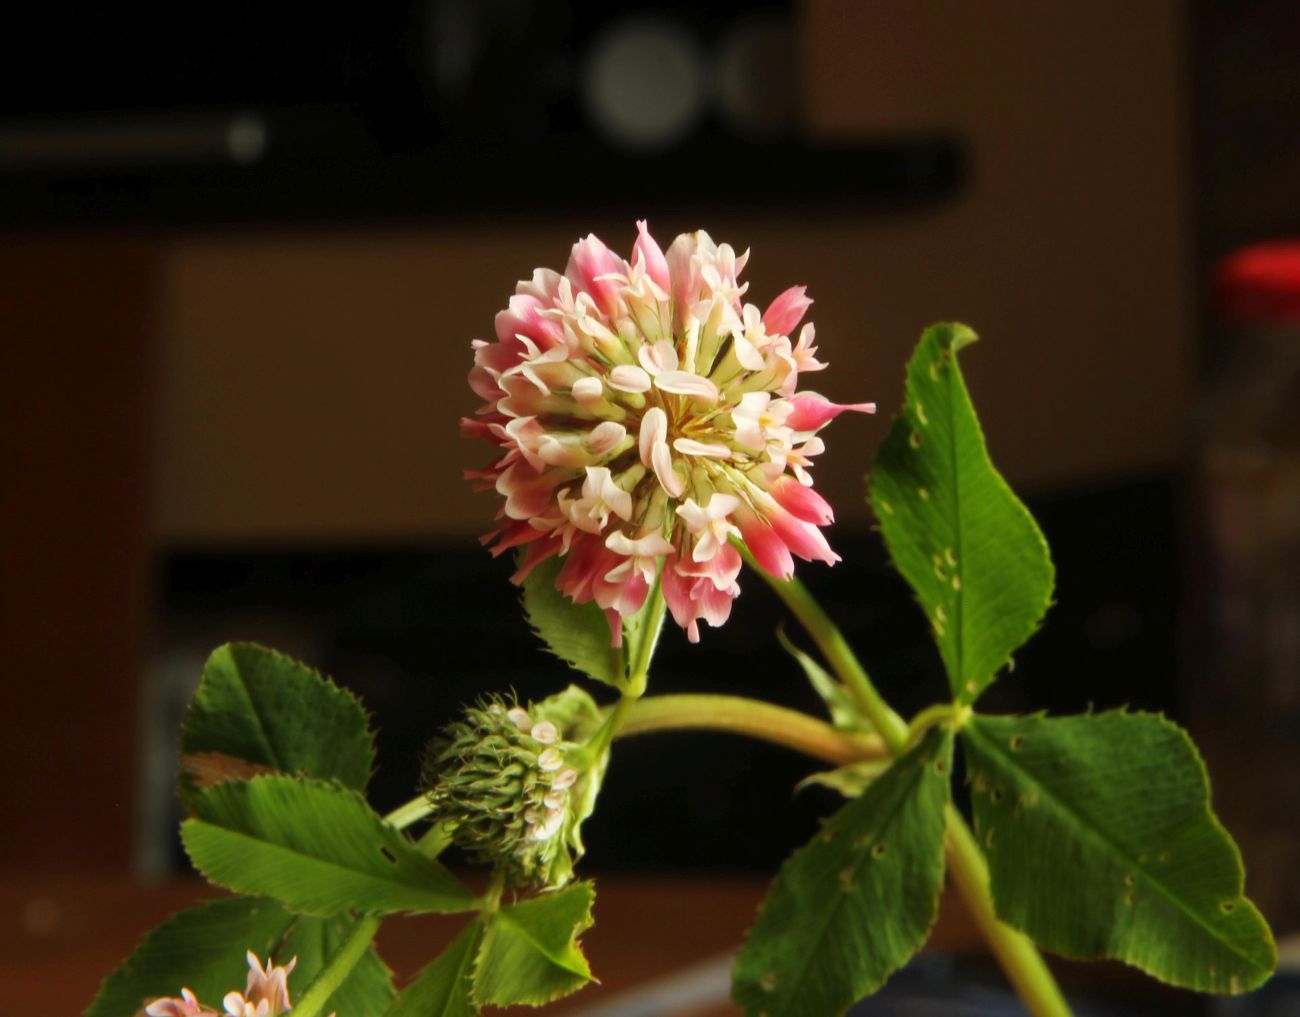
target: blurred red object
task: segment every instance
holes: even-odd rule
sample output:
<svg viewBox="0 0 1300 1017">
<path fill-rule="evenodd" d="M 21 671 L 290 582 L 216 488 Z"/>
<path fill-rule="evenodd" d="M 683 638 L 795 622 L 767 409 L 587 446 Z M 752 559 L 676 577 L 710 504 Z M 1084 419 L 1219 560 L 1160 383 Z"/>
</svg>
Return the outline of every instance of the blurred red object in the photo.
<svg viewBox="0 0 1300 1017">
<path fill-rule="evenodd" d="M 1218 265 L 1215 282 L 1217 308 L 1220 316 L 1228 320 L 1256 324 L 1286 324 L 1300 322 L 1300 239 L 1263 242 L 1239 249 L 1224 257 Z"/>
</svg>

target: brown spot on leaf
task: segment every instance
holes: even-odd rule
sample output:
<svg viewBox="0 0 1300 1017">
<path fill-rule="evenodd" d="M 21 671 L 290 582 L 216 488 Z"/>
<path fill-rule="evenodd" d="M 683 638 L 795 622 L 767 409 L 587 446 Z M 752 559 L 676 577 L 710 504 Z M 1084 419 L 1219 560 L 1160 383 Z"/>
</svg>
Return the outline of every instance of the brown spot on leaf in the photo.
<svg viewBox="0 0 1300 1017">
<path fill-rule="evenodd" d="M 249 761 L 220 752 L 201 752 L 183 755 L 181 759 L 181 771 L 191 778 L 200 789 L 205 789 L 221 783 L 236 780 L 246 780 L 256 776 L 279 772 L 273 767 Z"/>
</svg>

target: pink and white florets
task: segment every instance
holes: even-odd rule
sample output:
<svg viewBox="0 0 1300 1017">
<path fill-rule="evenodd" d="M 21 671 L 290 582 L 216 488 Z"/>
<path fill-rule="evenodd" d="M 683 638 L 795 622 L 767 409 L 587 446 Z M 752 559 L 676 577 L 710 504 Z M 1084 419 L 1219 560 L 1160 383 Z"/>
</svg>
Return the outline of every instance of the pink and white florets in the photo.
<svg viewBox="0 0 1300 1017">
<path fill-rule="evenodd" d="M 562 556 L 556 586 L 577 603 L 593 601 L 608 613 L 615 646 L 621 641 L 622 618 L 638 611 L 658 577 L 674 620 L 697 642 L 699 619 L 720 626 L 729 614 L 742 561 L 731 539 L 740 537 L 763 569 L 785 579 L 793 574 L 793 558 L 837 562 L 820 529 L 833 520 L 829 505 L 811 489 L 810 460 L 825 448 L 815 433 L 842 411 L 874 412 L 874 403 L 837 405 L 816 394 L 796 392 L 799 374 L 820 370 L 812 323 L 800 325 L 811 303 L 802 286 L 789 287 L 763 311 L 742 301 L 748 286 L 737 281 L 749 255 L 715 243 L 704 231 L 679 235 L 665 254 L 641 221 L 630 262 L 619 258 L 592 234 L 575 244 L 563 275 L 543 268 L 521 283 L 496 322 L 497 342 L 474 341 L 470 386 L 485 402 L 461 429 L 498 445 L 501 457 L 470 478 L 504 497 L 500 525 L 483 539 L 495 553 L 522 548 L 515 582 L 521 582 L 542 560 Z"/>
</svg>

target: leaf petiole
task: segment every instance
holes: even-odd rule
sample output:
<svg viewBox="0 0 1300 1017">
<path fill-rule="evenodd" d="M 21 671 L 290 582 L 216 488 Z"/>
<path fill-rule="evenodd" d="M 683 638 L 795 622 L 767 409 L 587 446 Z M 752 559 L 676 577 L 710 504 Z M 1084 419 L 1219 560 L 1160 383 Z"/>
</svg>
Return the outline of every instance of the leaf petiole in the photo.
<svg viewBox="0 0 1300 1017">
<path fill-rule="evenodd" d="M 299 999 L 293 1010 L 294 1017 L 317 1017 L 369 948 L 382 924 L 382 916 L 372 915 L 359 918 L 346 938 Z"/>
</svg>

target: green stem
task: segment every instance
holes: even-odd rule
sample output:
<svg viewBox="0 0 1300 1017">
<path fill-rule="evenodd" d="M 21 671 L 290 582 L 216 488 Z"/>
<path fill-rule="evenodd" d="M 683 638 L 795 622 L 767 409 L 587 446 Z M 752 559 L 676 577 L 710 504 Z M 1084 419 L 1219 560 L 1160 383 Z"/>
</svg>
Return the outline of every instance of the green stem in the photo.
<svg viewBox="0 0 1300 1017">
<path fill-rule="evenodd" d="M 638 699 L 644 692 L 650 666 L 666 614 L 667 606 L 662 590 L 661 581 L 657 579 L 648 595 L 649 603 L 644 619 L 644 635 L 635 648 L 635 655 L 629 662 L 629 684 L 623 695 Z"/>
<path fill-rule="evenodd" d="M 622 689 L 621 698 L 583 751 L 582 758 L 586 761 L 585 765 L 598 765 L 622 727 L 635 703 L 641 698 L 646 689 L 649 669 L 666 614 L 667 607 L 660 580 L 651 589 L 644 609 L 642 636 L 634 646 L 634 653 L 628 664 L 628 682 Z"/>
<path fill-rule="evenodd" d="M 969 911 L 1005 973 L 1028 1010 L 1035 1017 L 1070 1017 L 1071 1011 L 1039 951 L 1027 937 L 999 920 L 996 915 L 990 891 L 987 865 L 979 846 L 961 814 L 950 803 L 946 808 L 946 852 L 949 871 Z"/>
<path fill-rule="evenodd" d="M 505 889 L 507 873 L 505 868 L 499 867 L 494 869 L 483 897 L 480 903 L 480 912 L 485 916 L 489 916 L 498 910 L 501 898 Z"/>
<path fill-rule="evenodd" d="M 772 576 L 760 567 L 743 544 L 738 544 L 742 554 L 751 568 L 764 578 L 795 616 L 816 643 L 834 672 L 849 690 L 867 718 L 893 754 L 898 754 L 906 745 L 909 732 L 907 723 L 893 711 L 879 694 L 838 628 L 797 579 L 782 580 Z"/>
<path fill-rule="evenodd" d="M 426 817 L 432 813 L 433 806 L 427 795 L 423 794 L 406 802 L 383 817 L 385 822 L 399 829 L 403 829 Z"/>
<path fill-rule="evenodd" d="M 347 937 L 298 1000 L 292 1011 L 294 1017 L 315 1017 L 322 1012 L 329 999 L 348 976 L 366 952 L 382 924 L 382 916 L 363 916 L 357 920 Z"/>
<path fill-rule="evenodd" d="M 845 732 L 807 714 L 768 703 L 737 696 L 690 694 L 646 697 L 632 705 L 620 726 L 619 737 L 669 730 L 694 729 L 736 733 L 775 743 L 838 765 L 887 756 L 887 752 L 879 737 Z"/>
</svg>

